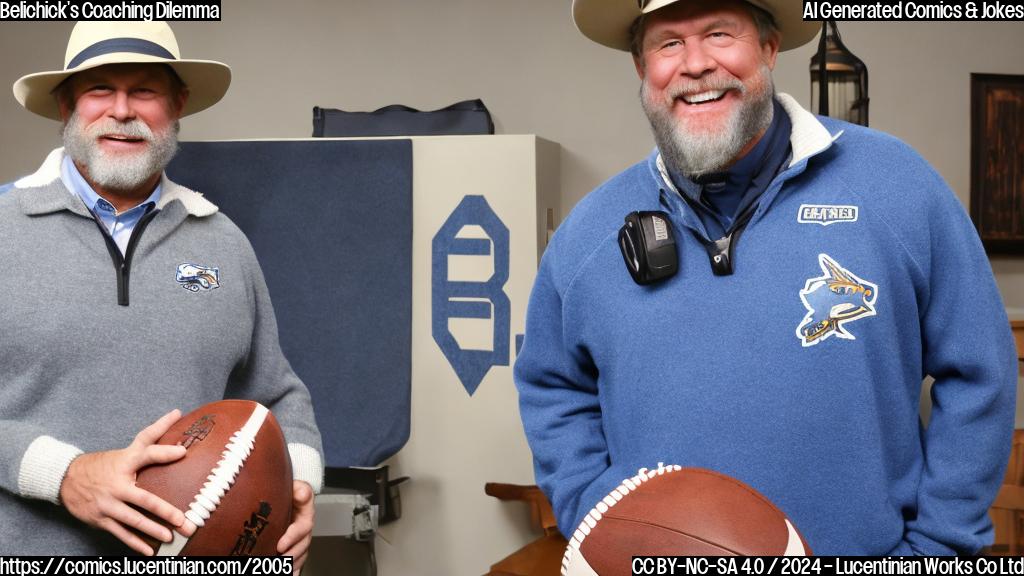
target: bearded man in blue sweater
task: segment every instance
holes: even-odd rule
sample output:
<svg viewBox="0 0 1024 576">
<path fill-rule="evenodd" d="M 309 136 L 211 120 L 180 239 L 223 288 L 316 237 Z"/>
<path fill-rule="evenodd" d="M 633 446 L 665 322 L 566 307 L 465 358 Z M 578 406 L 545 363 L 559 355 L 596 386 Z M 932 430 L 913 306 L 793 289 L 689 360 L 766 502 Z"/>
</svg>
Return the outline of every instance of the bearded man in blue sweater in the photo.
<svg viewBox="0 0 1024 576">
<path fill-rule="evenodd" d="M 933 555 L 975 552 L 993 539 L 987 512 L 1004 474 L 1015 412 L 1016 370 L 1012 333 L 985 254 L 964 209 L 937 173 L 907 145 L 882 133 L 809 113 L 788 95 L 774 92 L 771 75 L 778 51 L 800 46 L 812 38 L 820 25 L 802 21 L 797 0 L 593 0 L 574 0 L 574 22 L 585 36 L 609 47 L 631 51 L 641 82 L 641 100 L 658 144 L 651 156 L 614 177 L 581 200 L 547 246 L 529 303 L 526 336 L 514 370 L 524 424 L 534 456 L 537 481 L 553 503 L 561 530 L 572 538 L 583 516 L 623 480 L 660 462 L 713 469 L 748 483 L 780 506 L 818 554 Z M 933 377 L 931 422 L 924 428 L 918 413 L 923 379 Z M 678 257 L 675 274 L 660 253 L 672 232 Z M 645 266 L 638 226 L 649 226 L 650 260 Z M 633 222 L 623 227 L 624 216 L 637 212 Z"/>
</svg>

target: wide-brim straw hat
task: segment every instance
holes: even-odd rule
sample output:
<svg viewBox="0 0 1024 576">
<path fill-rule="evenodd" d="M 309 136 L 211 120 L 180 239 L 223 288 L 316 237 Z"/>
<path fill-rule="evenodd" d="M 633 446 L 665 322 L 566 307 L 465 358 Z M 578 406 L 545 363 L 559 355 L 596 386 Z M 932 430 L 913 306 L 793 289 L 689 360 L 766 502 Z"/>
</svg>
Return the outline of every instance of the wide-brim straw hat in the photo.
<svg viewBox="0 0 1024 576">
<path fill-rule="evenodd" d="M 643 14 L 648 14 L 681 0 L 573 0 L 573 19 L 578 29 L 588 38 L 602 45 L 626 51 L 630 50 L 630 29 L 634 21 Z M 815 37 L 821 26 L 820 22 L 802 20 L 803 6 L 801 0 L 745 0 L 751 4 L 765 10 L 773 16 L 781 34 L 780 51 L 796 48 L 803 45 Z"/>
<path fill-rule="evenodd" d="M 193 114 L 211 106 L 222 98 L 230 85 L 231 71 L 228 65 L 217 61 L 182 59 L 174 33 L 165 21 L 84 21 L 78 23 L 72 31 L 68 42 L 63 70 L 29 74 L 17 80 L 13 86 L 14 95 L 20 104 L 30 111 L 48 118 L 60 120 L 59 107 L 53 91 L 62 82 L 75 73 L 109 64 L 140 63 L 156 63 L 169 65 L 189 89 L 189 97 L 181 115 Z"/>
</svg>

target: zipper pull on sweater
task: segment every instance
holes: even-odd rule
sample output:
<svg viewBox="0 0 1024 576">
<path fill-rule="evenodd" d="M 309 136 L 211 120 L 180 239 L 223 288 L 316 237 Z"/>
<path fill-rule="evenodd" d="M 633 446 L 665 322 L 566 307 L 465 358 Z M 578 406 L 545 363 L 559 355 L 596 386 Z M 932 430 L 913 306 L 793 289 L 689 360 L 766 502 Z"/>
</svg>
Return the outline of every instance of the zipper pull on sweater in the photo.
<svg viewBox="0 0 1024 576">
<path fill-rule="evenodd" d="M 150 206 L 134 227 L 123 256 L 116 243 L 98 219 L 94 219 L 104 239 L 114 267 L 117 281 L 117 301 L 120 306 L 129 306 L 129 285 L 131 262 L 136 247 L 145 229 L 160 210 Z"/>
</svg>

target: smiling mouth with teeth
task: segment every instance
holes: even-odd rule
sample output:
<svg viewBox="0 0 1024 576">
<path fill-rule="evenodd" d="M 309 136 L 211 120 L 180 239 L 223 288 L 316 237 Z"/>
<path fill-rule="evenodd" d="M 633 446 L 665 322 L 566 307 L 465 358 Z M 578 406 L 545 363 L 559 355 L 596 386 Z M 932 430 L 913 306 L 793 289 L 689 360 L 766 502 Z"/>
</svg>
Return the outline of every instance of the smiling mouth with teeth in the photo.
<svg viewBox="0 0 1024 576">
<path fill-rule="evenodd" d="M 712 90 L 690 95 L 681 95 L 679 99 L 690 105 L 696 105 L 719 101 L 723 98 L 727 91 L 725 90 Z"/>
<path fill-rule="evenodd" d="M 118 135 L 105 135 L 100 138 L 117 142 L 123 142 L 134 143 L 143 142 L 145 139 L 124 136 Z"/>
</svg>

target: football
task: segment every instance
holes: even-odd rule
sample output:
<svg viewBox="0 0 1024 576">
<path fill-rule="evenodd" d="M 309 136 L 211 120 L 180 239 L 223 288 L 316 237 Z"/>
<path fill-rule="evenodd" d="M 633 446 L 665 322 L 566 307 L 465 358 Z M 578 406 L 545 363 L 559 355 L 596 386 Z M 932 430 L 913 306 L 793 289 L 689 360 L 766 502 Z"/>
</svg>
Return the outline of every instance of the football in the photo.
<svg viewBox="0 0 1024 576">
<path fill-rule="evenodd" d="M 291 522 L 293 489 L 291 463 L 283 434 L 274 417 L 267 408 L 257 402 L 241 400 L 225 400 L 207 404 L 184 416 L 159 440 L 160 444 L 183 445 L 187 454 L 179 460 L 168 464 L 150 466 L 139 471 L 135 484 L 179 508 L 198 529 L 189 539 L 175 532 L 175 540 L 169 544 L 152 541 L 156 555 L 222 556 L 277 555 L 276 544 Z"/>
<path fill-rule="evenodd" d="M 741 481 L 710 470 L 661 465 L 655 470 L 641 469 L 637 475 L 624 481 L 589 512 L 571 538 L 563 558 L 562 576 L 604 576 L 631 575 L 631 556 L 652 555 L 677 556 L 749 556 L 810 555 L 811 551 L 803 538 L 783 512 L 765 497 Z"/>
</svg>

